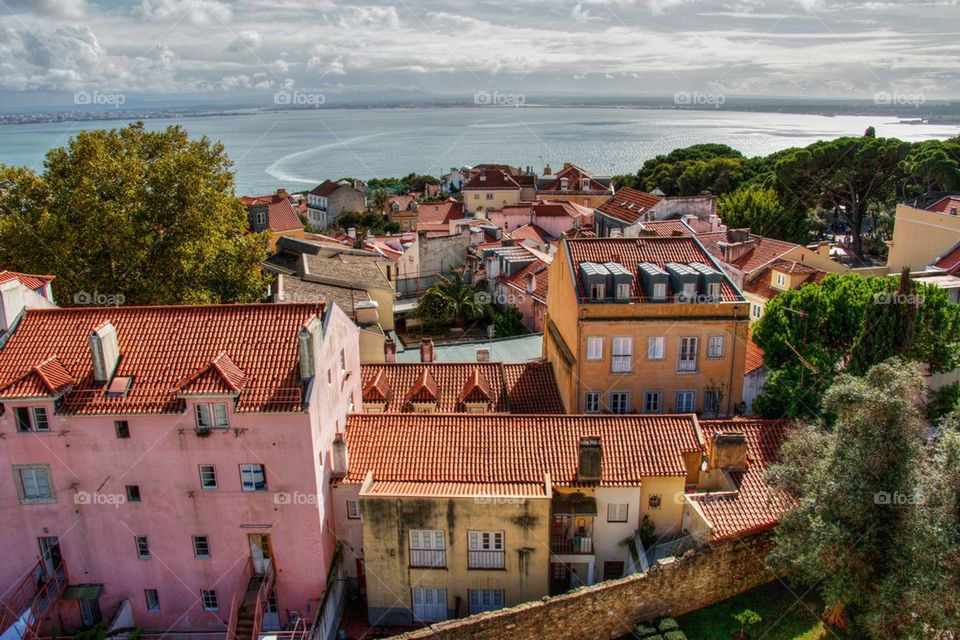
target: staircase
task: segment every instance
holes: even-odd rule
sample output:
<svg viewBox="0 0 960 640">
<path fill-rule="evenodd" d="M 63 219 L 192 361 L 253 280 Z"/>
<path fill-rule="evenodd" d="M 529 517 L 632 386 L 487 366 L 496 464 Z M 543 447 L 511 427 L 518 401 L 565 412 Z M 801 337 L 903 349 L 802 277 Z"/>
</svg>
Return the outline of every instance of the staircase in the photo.
<svg viewBox="0 0 960 640">
<path fill-rule="evenodd" d="M 261 576 L 253 576 L 250 579 L 238 609 L 236 629 L 235 630 L 235 640 L 255 640 L 255 623 L 257 600 L 264 578 Z"/>
<path fill-rule="evenodd" d="M 43 616 L 58 603 L 67 584 L 67 576 L 65 567 L 62 560 L 52 571 L 48 571 L 45 561 L 41 560 L 28 571 L 20 583 L 6 593 L 12 594 L 4 601 L 0 601 L 0 635 L 13 626 L 22 624 L 16 635 L 26 640 L 33 640 L 39 637 L 39 632 Z"/>
<path fill-rule="evenodd" d="M 235 593 L 231 604 L 232 612 L 231 619 L 228 627 L 227 640 L 257 640 L 262 627 L 263 616 L 266 610 L 270 594 L 273 590 L 275 582 L 275 573 L 271 562 L 263 574 L 253 575 L 252 565 L 243 573 L 246 580 L 246 587 L 242 594 Z"/>
</svg>

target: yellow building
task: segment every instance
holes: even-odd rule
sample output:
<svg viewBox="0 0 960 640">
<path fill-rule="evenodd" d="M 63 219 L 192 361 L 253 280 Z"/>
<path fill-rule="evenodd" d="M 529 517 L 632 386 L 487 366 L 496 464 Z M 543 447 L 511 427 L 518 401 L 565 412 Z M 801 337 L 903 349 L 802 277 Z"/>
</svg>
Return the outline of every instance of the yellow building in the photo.
<svg viewBox="0 0 960 640">
<path fill-rule="evenodd" d="M 543 355 L 552 363 L 566 410 L 571 413 L 701 413 L 708 416 L 732 415 L 741 399 L 748 324 L 748 305 L 740 291 L 695 237 L 667 237 L 563 239 L 549 271 L 547 317 Z"/>
<path fill-rule="evenodd" d="M 917 208 L 904 204 L 899 204 L 896 209 L 893 237 L 889 250 L 887 265 L 887 273 L 897 274 L 906 266 L 912 271 L 922 271 L 938 257 L 960 241 L 960 196 L 946 196 L 924 209 Z"/>
<path fill-rule="evenodd" d="M 533 199 L 536 191 L 535 177 L 530 173 L 505 165 L 480 165 L 472 170 L 462 188 L 464 210 L 468 214 L 484 218 L 486 212 Z"/>
</svg>

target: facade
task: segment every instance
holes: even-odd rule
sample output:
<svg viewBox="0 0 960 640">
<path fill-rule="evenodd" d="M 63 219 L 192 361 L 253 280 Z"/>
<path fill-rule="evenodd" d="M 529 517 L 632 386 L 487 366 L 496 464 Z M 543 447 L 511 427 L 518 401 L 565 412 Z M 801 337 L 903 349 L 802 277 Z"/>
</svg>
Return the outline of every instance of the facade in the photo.
<svg viewBox="0 0 960 640">
<path fill-rule="evenodd" d="M 402 232 L 409 231 L 415 229 L 417 225 L 418 202 L 413 195 L 393 195 L 388 197 L 388 203 L 387 218 L 392 222 L 398 223 Z"/>
<path fill-rule="evenodd" d="M 742 397 L 749 306 L 740 291 L 695 237 L 676 237 L 563 239 L 549 271 L 544 356 L 553 366 L 566 409 L 571 413 L 698 413 L 710 416 L 732 416 Z"/>
<path fill-rule="evenodd" d="M 6 550 L 0 573 L 4 604 L 19 615 L 39 588 L 47 594 L 34 602 L 35 625 L 42 634 L 87 628 L 127 607 L 131 624 L 150 632 L 186 631 L 223 633 L 229 629 L 241 636 L 255 638 L 261 629 L 283 629 L 299 616 L 310 619 L 331 568 L 336 541 L 329 491 L 332 443 L 360 395 L 357 330 L 335 305 L 292 304 L 203 306 L 28 309 L 0 353 L 0 432 L 0 463 L 14 481 L 1 484 L 3 539 L 21 541 Z"/>
<path fill-rule="evenodd" d="M 596 234 L 600 237 L 628 237 L 641 235 L 628 230 L 644 221 L 655 219 L 655 208 L 663 199 L 661 195 L 652 194 L 628 187 L 623 187 L 596 207 L 594 214 Z"/>
<path fill-rule="evenodd" d="M 505 264 L 505 271 L 496 276 L 494 287 L 495 299 L 498 303 L 516 308 L 522 315 L 524 324 L 530 331 L 541 334 L 544 330 L 547 308 L 548 270 L 553 257 L 538 252 L 527 251 L 534 259 L 524 266 Z M 498 254 L 497 265 L 498 272 L 500 267 Z"/>
<path fill-rule="evenodd" d="M 598 206 L 614 194 L 614 190 L 609 176 L 598 176 L 572 163 L 564 163 L 563 168 L 553 175 L 548 166 L 544 171 L 544 175 L 538 180 L 537 189 L 537 197 L 541 199 L 575 203 L 584 207 L 592 208 Z"/>
<path fill-rule="evenodd" d="M 366 199 L 363 190 L 356 185 L 346 180 L 335 181 L 327 180 L 316 187 L 307 194 L 307 216 L 310 223 L 315 227 L 321 229 L 328 227 L 344 212 L 363 212 L 366 208 Z"/>
<path fill-rule="evenodd" d="M 266 231 L 271 232 L 268 247 L 270 252 L 274 252 L 279 238 L 284 237 L 304 238 L 304 226 L 299 217 L 295 207 L 286 191 L 281 189 L 275 194 L 260 196 L 244 196 L 240 199 L 247 208 L 248 220 L 251 231 L 258 233 Z"/>
<path fill-rule="evenodd" d="M 920 271 L 960 241 L 960 196 L 947 196 L 923 209 L 904 204 L 898 204 L 896 210 L 893 237 L 889 250 L 887 265 L 887 273 L 898 275 L 905 266 L 912 271 Z"/>
<path fill-rule="evenodd" d="M 338 532 L 350 530 L 345 545 L 355 553 L 359 582 L 365 591 L 371 625 L 425 623 L 497 609 L 643 570 L 645 559 L 660 544 L 673 545 L 694 532 L 702 544 L 741 532 L 755 532 L 773 526 L 784 503 L 770 498 L 762 473 L 773 460 L 785 432 L 782 423 L 714 420 L 708 437 L 694 415 L 638 416 L 354 414 L 348 422 L 344 473 L 333 489 Z M 655 536 L 646 549 L 636 530 L 649 521 Z"/>
</svg>

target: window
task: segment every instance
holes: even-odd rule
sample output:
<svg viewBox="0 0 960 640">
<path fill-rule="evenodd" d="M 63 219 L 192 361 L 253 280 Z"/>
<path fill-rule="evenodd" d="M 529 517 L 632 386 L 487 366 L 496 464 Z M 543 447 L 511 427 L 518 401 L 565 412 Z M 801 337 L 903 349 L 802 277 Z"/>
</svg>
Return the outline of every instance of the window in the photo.
<svg viewBox="0 0 960 640">
<path fill-rule="evenodd" d="M 149 547 L 148 540 L 146 536 L 136 536 L 135 541 L 138 555 L 141 560 L 150 560 L 150 552 Z"/>
<path fill-rule="evenodd" d="M 478 193 L 474 193 L 474 198 L 472 199 L 478 200 L 480 196 L 480 194 Z"/>
<path fill-rule="evenodd" d="M 358 501 L 351 500 L 347 500 L 346 503 L 347 519 L 360 519 L 360 512 L 359 505 Z"/>
<path fill-rule="evenodd" d="M 223 428 L 228 427 L 227 410 L 225 403 L 199 403 L 195 405 L 196 417 L 196 425 L 198 429 Z"/>
<path fill-rule="evenodd" d="M 201 590 L 201 595 L 204 611 L 218 611 L 219 607 L 218 598 L 216 590 Z"/>
<path fill-rule="evenodd" d="M 662 401 L 662 392 L 658 391 L 646 391 L 644 397 L 644 413 L 658 413 L 661 411 Z"/>
<path fill-rule="evenodd" d="M 266 220 L 266 214 L 263 212 L 257 212 L 256 216 L 258 225 L 262 225 L 265 224 Z"/>
<path fill-rule="evenodd" d="M 468 589 L 469 611 L 470 615 L 486 611 L 492 611 L 504 608 L 504 591 L 499 589 Z"/>
<path fill-rule="evenodd" d="M 53 492 L 49 465 L 20 465 L 14 466 L 15 476 L 19 497 L 21 503 L 42 503 L 55 501 Z"/>
<path fill-rule="evenodd" d="M 697 285 L 696 281 L 691 283 L 683 283 L 682 288 L 682 292 L 680 296 L 680 301 L 691 303 L 696 300 L 697 292 Z"/>
<path fill-rule="evenodd" d="M 678 391 L 676 394 L 676 413 L 690 413 L 695 412 L 695 391 Z"/>
<path fill-rule="evenodd" d="M 345 355 L 345 351 L 341 348 L 339 356 L 339 367 L 340 367 L 339 371 L 341 378 L 345 376 L 347 372 L 346 368 Z"/>
<path fill-rule="evenodd" d="M 126 496 L 128 502 L 141 502 L 141 495 L 139 485 L 126 485 Z"/>
<path fill-rule="evenodd" d="M 118 420 L 114 422 L 115 426 L 116 437 L 119 439 L 127 439 L 130 437 L 129 426 L 128 421 L 124 420 Z"/>
<path fill-rule="evenodd" d="M 785 274 L 777 272 L 776 275 L 776 283 L 778 287 L 785 287 L 786 283 L 786 278 Z"/>
<path fill-rule="evenodd" d="M 600 410 L 600 399 L 601 395 L 600 392 L 593 391 L 589 391 L 585 393 L 584 413 L 598 413 Z"/>
<path fill-rule="evenodd" d="M 614 337 L 612 341 L 612 355 L 611 370 L 615 373 L 623 373 L 632 371 L 632 348 L 633 340 L 629 337 Z"/>
<path fill-rule="evenodd" d="M 664 300 L 666 297 L 666 283 L 654 283 L 653 288 L 653 292 L 652 296 L 654 300 Z"/>
<path fill-rule="evenodd" d="M 624 573 L 624 561 L 605 561 L 603 565 L 603 580 L 610 580 L 622 578 Z"/>
<path fill-rule="evenodd" d="M 240 470 L 242 487 L 243 491 L 263 491 L 267 490 L 267 485 L 265 477 L 265 469 L 263 464 L 240 464 Z"/>
<path fill-rule="evenodd" d="M 654 337 L 648 337 L 648 343 L 647 356 L 648 360 L 660 360 L 664 359 L 665 343 L 665 337 L 661 336 Z"/>
<path fill-rule="evenodd" d="M 760 305 L 756 304 L 751 304 L 751 316 L 755 319 L 761 318 L 762 314 L 762 309 Z"/>
<path fill-rule="evenodd" d="M 622 300 L 628 300 L 631 296 L 631 285 L 628 283 L 618 283 L 616 290 L 616 295 L 617 299 Z"/>
<path fill-rule="evenodd" d="M 627 522 L 628 516 L 628 509 L 629 505 L 625 503 L 620 504 L 610 503 L 607 510 L 607 522 Z"/>
<path fill-rule="evenodd" d="M 595 283 L 590 285 L 590 298 L 597 300 L 601 300 L 605 298 L 605 284 Z"/>
<path fill-rule="evenodd" d="M 707 389 L 704 396 L 703 411 L 707 413 L 716 413 L 719 411 L 720 397 L 720 389 Z"/>
<path fill-rule="evenodd" d="M 204 559 L 210 558 L 210 547 L 208 537 L 209 536 L 204 535 L 200 536 L 194 536 L 192 537 L 194 553 L 195 558 Z"/>
<path fill-rule="evenodd" d="M 494 198 L 494 194 L 492 193 L 486 193 L 486 199 L 489 200 L 493 200 Z"/>
<path fill-rule="evenodd" d="M 409 534 L 410 554 L 410 567 L 418 567 L 436 568 L 446 566 L 444 532 L 440 530 L 410 530 Z"/>
<path fill-rule="evenodd" d="M 630 409 L 630 392 L 626 391 L 612 391 L 609 395 L 609 404 L 611 413 L 623 414 L 628 413 Z"/>
<path fill-rule="evenodd" d="M 708 299 L 715 301 L 720 299 L 720 283 L 714 282 L 712 283 L 708 283 L 706 289 Z"/>
<path fill-rule="evenodd" d="M 603 359 L 603 348 L 604 338 L 600 336 L 591 336 L 587 338 L 587 361 L 598 361 Z"/>
<path fill-rule="evenodd" d="M 44 432 L 49 432 L 49 423 L 46 408 L 42 407 L 18 407 L 15 411 L 17 430 L 21 432 L 29 432 L 31 431 Z"/>
<path fill-rule="evenodd" d="M 707 358 L 718 359 L 723 357 L 723 348 L 724 338 L 721 334 L 720 336 L 710 336 L 708 339 L 708 351 Z"/>
<path fill-rule="evenodd" d="M 691 372 L 697 370 L 697 355 L 698 337 L 684 337 L 680 339 L 680 349 L 678 365 L 678 370 L 682 372 Z"/>
<path fill-rule="evenodd" d="M 155 589 L 145 589 L 145 598 L 147 611 L 160 611 L 160 606 L 158 596 L 158 591 Z"/>
<path fill-rule="evenodd" d="M 218 490 L 218 485 L 215 467 L 214 465 L 202 464 L 199 468 L 201 487 L 204 490 Z"/>
<path fill-rule="evenodd" d="M 504 535 L 502 531 L 497 532 L 491 531 L 469 531 L 468 540 L 468 569 L 504 569 Z"/>
</svg>

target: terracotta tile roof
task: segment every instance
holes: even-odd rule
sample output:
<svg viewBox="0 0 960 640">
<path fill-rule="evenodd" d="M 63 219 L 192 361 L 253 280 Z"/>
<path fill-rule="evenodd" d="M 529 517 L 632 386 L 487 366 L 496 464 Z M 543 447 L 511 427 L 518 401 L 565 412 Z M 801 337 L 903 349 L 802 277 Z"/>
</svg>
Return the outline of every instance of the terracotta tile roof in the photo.
<svg viewBox="0 0 960 640">
<path fill-rule="evenodd" d="M 238 412 L 300 412 L 302 389 L 299 385 L 297 333 L 312 318 L 323 314 L 322 304 L 254 304 L 250 305 L 222 305 L 45 309 L 27 309 L 19 326 L 0 353 L 0 388 L 4 388 L 54 357 L 77 383 L 65 394 L 61 414 L 140 414 L 175 413 L 183 411 L 183 402 L 177 395 L 184 378 L 210 365 L 224 351 L 229 352 L 236 368 L 247 374 L 235 407 Z M 116 327 L 121 358 L 114 376 L 134 378 L 129 392 L 121 397 L 106 397 L 104 384 L 95 381 L 88 343 L 89 334 L 108 320 Z M 229 377 L 236 382 L 236 371 L 224 365 Z"/>
<path fill-rule="evenodd" d="M 927 210 L 942 213 L 949 213 L 953 208 L 960 212 L 960 196 L 954 195 L 948 195 L 935 202 L 927 207 Z"/>
<path fill-rule="evenodd" d="M 388 202 L 391 212 L 395 212 L 416 211 L 416 209 L 411 209 L 410 206 L 416 204 L 416 198 L 412 195 L 407 194 L 405 195 L 393 195 L 388 197 Z M 397 206 L 396 210 L 393 209 L 393 205 Z"/>
<path fill-rule="evenodd" d="M 936 259 L 932 266 L 941 269 L 951 274 L 960 271 L 960 241 L 949 250 Z"/>
<path fill-rule="evenodd" d="M 417 224 L 419 229 L 423 225 L 444 225 L 443 230 L 447 229 L 447 224 L 452 220 L 462 219 L 464 217 L 463 210 L 463 203 L 452 199 L 445 200 L 447 201 L 436 203 L 420 203 L 418 207 L 417 216 Z"/>
<path fill-rule="evenodd" d="M 409 397 L 419 385 L 423 386 L 425 376 L 429 373 L 435 400 L 427 396 L 426 402 L 437 402 L 439 412 L 453 413 L 464 411 L 462 393 L 475 372 L 483 379 L 491 406 L 490 411 L 498 413 L 564 413 L 551 366 L 545 362 L 537 362 L 506 364 L 498 362 L 435 362 L 430 364 L 416 363 L 388 363 L 366 364 L 361 366 L 363 397 L 365 401 L 380 403 L 386 402 L 386 412 L 408 412 L 413 410 Z"/>
<path fill-rule="evenodd" d="M 746 435 L 748 450 L 748 464 L 746 472 L 730 473 L 739 490 L 735 493 L 707 494 L 692 496 L 713 528 L 711 540 L 716 541 L 747 535 L 771 528 L 776 524 L 781 514 L 792 506 L 792 499 L 785 494 L 773 491 L 765 481 L 765 472 L 770 465 L 779 460 L 779 451 L 789 429 L 787 421 L 753 420 L 740 419 L 729 421 L 701 421 L 704 438 L 708 443 L 716 432 L 740 431 Z"/>
<path fill-rule="evenodd" d="M 347 185 L 342 185 L 337 181 L 327 180 L 317 186 L 309 192 L 310 194 L 322 197 L 326 197 L 330 195 L 335 191 L 342 186 L 349 186 Z"/>
<path fill-rule="evenodd" d="M 51 357 L 30 370 L 18 379 L 13 381 L 0 390 L 0 398 L 10 399 L 23 398 L 57 397 L 76 382 L 71 375 L 55 357 Z"/>
<path fill-rule="evenodd" d="M 759 369 L 764 366 L 764 350 L 756 344 L 750 335 L 747 341 L 745 360 L 744 373 L 748 374 Z"/>
<path fill-rule="evenodd" d="M 749 234 L 754 243 L 753 248 L 747 251 L 733 262 L 731 264 L 746 274 L 750 273 L 772 262 L 800 246 L 789 242 L 768 238 L 754 234 Z M 701 233 L 696 236 L 707 250 L 719 260 L 723 261 L 723 251 L 718 243 L 730 241 L 729 232 L 714 232 L 712 233 Z"/>
<path fill-rule="evenodd" d="M 530 207 L 533 213 L 539 217 L 555 217 L 578 218 L 588 217 L 592 215 L 592 209 L 570 202 L 538 201 L 533 203 Z"/>
<path fill-rule="evenodd" d="M 769 266 L 755 273 L 748 281 L 744 283 L 743 290 L 751 293 L 768 301 L 783 292 L 772 284 L 772 272 L 776 270 L 784 273 L 802 277 L 793 277 L 798 289 L 802 284 L 820 282 L 828 273 L 805 264 L 791 260 L 777 259 Z"/>
<path fill-rule="evenodd" d="M 405 404 L 418 403 L 438 403 L 440 398 L 439 388 L 428 367 L 423 367 L 404 398 Z"/>
<path fill-rule="evenodd" d="M 662 197 L 628 187 L 623 187 L 597 208 L 599 212 L 627 223 L 632 224 L 648 213 L 655 205 L 661 201 Z"/>
<path fill-rule="evenodd" d="M 505 171 L 499 170 L 482 170 L 462 186 L 462 191 L 479 190 L 519 190 L 521 187 L 520 183 L 512 176 Z"/>
<path fill-rule="evenodd" d="M 509 276 L 499 276 L 498 278 L 505 283 L 524 293 L 530 293 L 529 288 L 529 277 L 533 275 L 535 288 L 531 294 L 542 302 L 546 302 L 548 283 L 548 274 L 549 264 L 539 259 L 524 267 L 515 273 Z"/>
<path fill-rule="evenodd" d="M 467 379 L 460 394 L 460 401 L 464 403 L 480 403 L 484 402 L 489 403 L 493 398 L 488 382 L 481 372 L 480 368 L 475 366 L 468 375 Z"/>
<path fill-rule="evenodd" d="M 546 231 L 537 225 L 528 224 L 520 227 L 509 233 L 509 237 L 516 241 L 529 240 L 541 245 L 548 244 L 550 236 Z"/>
<path fill-rule="evenodd" d="M 179 387 L 181 395 L 232 394 L 240 392 L 247 375 L 232 361 L 224 350 L 206 366 L 187 378 Z"/>
<path fill-rule="evenodd" d="M 689 236 L 694 235 L 690 228 L 677 218 L 672 220 L 650 221 L 640 223 L 642 230 L 657 236 L 665 237 L 674 236 Z"/>
<path fill-rule="evenodd" d="M 266 206 L 267 210 L 267 226 L 274 231 L 286 231 L 304 228 L 296 210 L 286 195 L 278 194 L 262 196 L 242 196 L 241 200 L 248 208 Z"/>
<path fill-rule="evenodd" d="M 463 497 L 508 496 L 536 496 L 547 497 L 545 482 L 540 484 L 506 483 L 479 483 L 413 482 L 375 482 L 368 492 L 364 495 L 389 496 L 419 496 L 423 495 Z"/>
<path fill-rule="evenodd" d="M 55 279 L 55 276 L 49 275 L 42 275 L 28 274 L 5 270 L 0 271 L 0 283 L 4 283 L 13 280 L 19 280 L 22 285 L 27 288 L 33 290 L 41 289 L 47 284 Z"/>
<path fill-rule="evenodd" d="M 591 172 L 571 163 L 569 163 L 552 176 L 546 176 L 541 179 L 538 191 L 545 193 L 567 194 L 572 193 L 597 193 L 601 194 L 610 191 L 610 178 L 606 176 L 596 176 Z M 567 190 L 562 189 L 562 178 L 567 178 Z M 587 185 L 583 184 L 584 180 L 589 181 Z M 584 186 L 589 187 L 584 190 Z"/>
<path fill-rule="evenodd" d="M 642 287 L 637 286 L 637 265 L 646 262 L 652 263 L 662 269 L 667 262 L 689 263 L 700 262 L 720 271 L 719 267 L 715 266 L 709 254 L 703 250 L 694 237 L 684 236 L 665 237 L 613 238 L 590 238 L 564 239 L 569 251 L 573 278 L 576 283 L 578 296 L 584 300 L 588 297 L 579 270 L 579 265 L 584 262 L 602 263 L 609 262 L 617 262 L 634 274 L 633 298 L 644 301 Z M 725 302 L 741 301 L 741 297 L 728 279 L 724 277 L 721 287 L 721 300 Z M 672 288 L 668 285 L 668 298 L 674 295 Z"/>
<path fill-rule="evenodd" d="M 362 482 L 369 471 L 373 473 L 374 482 L 489 484 L 544 484 L 544 474 L 549 473 L 553 483 L 559 486 L 577 485 L 578 446 L 581 437 L 599 436 L 602 444 L 602 486 L 638 486 L 643 478 L 654 476 L 687 476 L 683 453 L 702 451 L 695 417 L 691 415 L 624 416 L 445 414 L 353 414 L 348 417 L 347 443 L 350 454 L 347 482 Z"/>
</svg>

